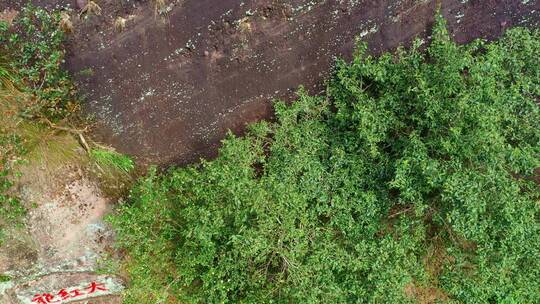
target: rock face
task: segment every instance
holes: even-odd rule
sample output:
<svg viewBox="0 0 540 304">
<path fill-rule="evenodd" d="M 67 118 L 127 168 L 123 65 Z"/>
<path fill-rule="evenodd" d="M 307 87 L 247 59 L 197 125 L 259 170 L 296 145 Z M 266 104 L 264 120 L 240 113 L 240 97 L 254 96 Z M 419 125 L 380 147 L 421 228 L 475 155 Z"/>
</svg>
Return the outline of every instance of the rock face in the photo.
<svg viewBox="0 0 540 304">
<path fill-rule="evenodd" d="M 107 297 L 108 301 L 103 303 L 112 304 L 121 303 L 118 295 L 123 289 L 123 282 L 116 278 L 104 275 L 93 275 L 86 273 L 54 273 L 38 279 L 27 282 L 25 285 L 13 291 L 13 296 L 16 300 L 16 303 L 26 304 L 45 303 L 94 303 L 98 300 Z M 49 302 L 40 302 L 39 299 L 43 299 Z M 78 282 L 80 283 L 72 286 L 73 282 Z"/>
<path fill-rule="evenodd" d="M 155 7 L 152 1 L 125 0 L 121 1 L 98 1 L 103 13 L 99 16 L 88 16 L 78 22 L 71 43 L 67 66 L 75 76 L 85 97 L 85 111 L 97 119 L 99 139 L 146 162 L 183 164 L 214 156 L 221 140 L 229 129 L 236 133 L 242 132 L 246 123 L 271 117 L 273 98 L 290 99 L 299 85 L 305 85 L 313 94 L 321 90 L 324 79 L 330 74 L 335 57 L 349 58 L 353 48 L 354 37 L 358 36 L 368 42 L 372 53 L 378 53 L 408 43 L 416 36 L 427 38 L 438 2 L 442 2 L 441 12 L 447 18 L 450 31 L 458 43 L 465 43 L 479 37 L 493 39 L 510 27 L 520 25 L 537 26 L 540 19 L 540 1 L 414 0 L 220 0 L 167 0 L 163 6 Z M 116 18 L 129 16 L 131 20 L 120 34 L 112 26 Z"/>
<path fill-rule="evenodd" d="M 82 9 L 87 5 L 88 1 L 86 0 L 77 0 L 76 3 L 77 3 L 77 7 L 80 9 Z"/>
<path fill-rule="evenodd" d="M 37 158 L 36 153 L 30 156 L 30 163 L 21 167 L 22 177 L 16 181 L 16 187 L 20 190 L 22 202 L 29 208 L 24 220 L 24 226 L 11 226 L 6 232 L 6 236 L 0 247 L 0 273 L 4 278 L 0 283 L 0 303 L 12 304 L 21 303 L 84 303 L 98 303 L 103 300 L 106 304 L 121 303 L 120 296 L 124 286 L 123 280 L 117 276 L 97 274 L 102 258 L 114 255 L 113 245 L 114 233 L 102 218 L 111 210 L 111 199 L 104 195 L 97 183 L 79 164 L 76 159 L 63 157 L 62 161 L 56 162 Z M 67 149 L 78 146 L 73 138 Z M 79 150 L 77 154 L 84 155 Z"/>
</svg>

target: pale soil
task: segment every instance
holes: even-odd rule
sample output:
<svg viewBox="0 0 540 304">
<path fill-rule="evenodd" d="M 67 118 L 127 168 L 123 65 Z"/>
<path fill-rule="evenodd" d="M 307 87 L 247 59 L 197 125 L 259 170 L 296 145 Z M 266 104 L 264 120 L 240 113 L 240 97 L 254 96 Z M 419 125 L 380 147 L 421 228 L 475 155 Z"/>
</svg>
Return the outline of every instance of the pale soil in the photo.
<svg viewBox="0 0 540 304">
<path fill-rule="evenodd" d="M 78 287 L 82 290 L 92 282 L 106 283 L 107 292 L 101 291 L 56 303 L 76 303 L 80 300 L 90 303 L 120 303 L 118 295 L 123 288 L 124 282 L 120 277 L 96 274 L 102 257 L 112 252 L 113 234 L 109 226 L 103 221 L 103 217 L 111 210 L 111 200 L 102 194 L 97 182 L 84 169 L 83 152 L 75 145 L 65 147 L 79 153 L 82 157 L 75 157 L 68 152 L 65 163 L 37 158 L 21 168 L 22 177 L 18 180 L 17 189 L 29 211 L 25 218 L 23 227 L 15 227 L 7 232 L 7 240 L 0 250 L 0 273 L 9 276 L 13 281 L 0 284 L 0 303 L 32 303 L 33 295 L 46 293 L 55 294 L 62 289 L 71 290 Z"/>
</svg>

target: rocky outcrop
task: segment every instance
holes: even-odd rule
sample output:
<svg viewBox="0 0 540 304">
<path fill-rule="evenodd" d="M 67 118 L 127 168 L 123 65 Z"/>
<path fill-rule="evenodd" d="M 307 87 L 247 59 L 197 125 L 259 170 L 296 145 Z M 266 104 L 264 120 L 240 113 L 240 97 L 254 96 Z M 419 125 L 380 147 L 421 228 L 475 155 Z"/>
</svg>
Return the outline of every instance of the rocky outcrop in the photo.
<svg viewBox="0 0 540 304">
<path fill-rule="evenodd" d="M 537 26 L 540 19 L 540 1 L 526 0 L 501 1 L 453 0 L 376 0 L 168 0 L 162 1 L 122 0 L 116 1 L 94 0 L 100 7 L 99 16 L 89 11 L 79 15 L 77 0 L 31 0 L 35 4 L 53 8 L 70 8 L 75 29 L 71 36 L 67 64 L 80 85 L 81 92 L 85 97 L 85 111 L 96 119 L 99 139 L 143 161 L 162 164 L 173 163 L 184 164 L 215 155 L 219 143 L 229 129 L 240 134 L 247 123 L 272 116 L 272 99 L 279 98 L 290 99 L 299 85 L 305 85 L 313 94 L 324 88 L 323 81 L 330 74 L 335 57 L 350 57 L 356 35 L 368 42 L 372 53 L 395 49 L 400 44 L 407 45 L 415 36 L 427 39 L 436 8 L 440 2 L 442 14 L 447 18 L 450 31 L 457 42 L 464 43 L 477 38 L 493 39 L 512 26 Z M 25 0 L 0 0 L 6 7 L 19 8 Z"/>
<path fill-rule="evenodd" d="M 155 11 L 153 7 L 137 6 L 130 12 L 138 16 L 119 34 L 110 27 L 93 23 L 100 30 L 85 29 L 86 33 L 73 41 L 68 65 L 77 78 L 86 97 L 85 110 L 97 118 L 101 139 L 122 151 L 153 163 L 187 163 L 215 155 L 219 143 L 229 129 L 241 133 L 246 123 L 270 117 L 273 98 L 290 98 L 299 85 L 304 85 L 315 93 L 323 88 L 323 81 L 329 74 L 336 57 L 349 57 L 353 49 L 354 37 L 358 36 L 369 43 L 370 50 L 375 53 L 409 43 L 416 36 L 427 38 L 438 1 L 282 0 L 183 0 L 167 2 L 167 6 Z M 507 28 L 519 25 L 535 25 L 540 19 L 540 1 L 476 1 L 442 0 L 442 12 L 456 41 L 463 43 L 479 37 L 490 39 L 497 37 Z"/>
<path fill-rule="evenodd" d="M 34 161 L 20 168 L 23 175 L 17 182 L 17 186 L 28 209 L 28 213 L 24 220 L 25 225 L 18 227 L 12 226 L 7 232 L 0 249 L 0 273 L 4 278 L 0 285 L 0 302 L 9 304 L 28 303 L 74 303 L 97 299 L 107 299 L 106 303 L 120 303 L 120 296 L 125 283 L 119 276 L 98 274 L 103 258 L 114 255 L 113 244 L 113 233 L 109 226 L 102 219 L 111 209 L 110 199 L 105 196 L 94 181 L 76 164 L 64 165 L 44 165 Z"/>
</svg>

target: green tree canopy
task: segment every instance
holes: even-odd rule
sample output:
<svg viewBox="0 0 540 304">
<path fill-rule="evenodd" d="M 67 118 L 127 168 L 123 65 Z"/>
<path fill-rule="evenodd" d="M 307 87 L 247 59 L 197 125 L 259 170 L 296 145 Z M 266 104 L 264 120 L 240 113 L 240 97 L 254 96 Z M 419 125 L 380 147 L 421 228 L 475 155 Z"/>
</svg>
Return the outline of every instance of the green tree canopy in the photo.
<svg viewBox="0 0 540 304">
<path fill-rule="evenodd" d="M 534 181 L 534 169 L 540 167 L 540 114 L 538 104 L 540 87 L 540 32 L 514 28 L 494 44 L 478 41 L 460 47 L 450 40 L 443 19 L 438 17 L 433 33 L 433 41 L 421 52 L 422 43 L 417 40 L 409 50 L 401 49 L 377 58 L 367 55 L 365 44 L 359 43 L 352 62 L 338 61 L 325 96 L 309 96 L 300 89 L 298 100 L 290 105 L 280 102 L 275 105 L 276 121 L 253 124 L 245 137 L 230 136 L 224 141 L 218 159 L 185 168 L 174 168 L 163 174 L 152 173 L 138 183 L 127 202 L 111 220 L 118 233 L 118 240 L 129 256 L 126 266 L 133 287 L 127 291 L 127 303 L 151 303 L 174 298 L 190 303 L 405 303 L 423 300 L 462 303 L 540 303 L 540 281 L 539 186 Z"/>
</svg>

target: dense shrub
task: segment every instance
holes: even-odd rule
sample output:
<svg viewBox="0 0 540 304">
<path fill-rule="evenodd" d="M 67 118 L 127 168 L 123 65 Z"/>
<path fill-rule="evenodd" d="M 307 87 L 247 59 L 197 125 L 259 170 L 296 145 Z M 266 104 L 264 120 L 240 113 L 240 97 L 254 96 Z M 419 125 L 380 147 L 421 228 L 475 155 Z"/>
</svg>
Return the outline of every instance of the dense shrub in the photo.
<svg viewBox="0 0 540 304">
<path fill-rule="evenodd" d="M 60 26 L 60 14 L 56 12 L 49 12 L 45 9 L 27 5 L 22 10 L 19 16 L 14 20 L 14 25 L 8 26 L 6 22 L 0 21 L 0 55 L 7 56 L 10 68 L 17 73 L 15 81 L 19 88 L 27 93 L 34 95 L 36 101 L 25 110 L 27 116 L 41 115 L 54 120 L 60 119 L 77 110 L 78 106 L 75 97 L 75 89 L 67 73 L 63 68 L 65 52 L 64 45 L 65 35 Z"/>
<path fill-rule="evenodd" d="M 64 33 L 59 27 L 59 14 L 30 6 L 25 7 L 11 25 L 0 19 L 0 245 L 6 227 L 15 225 L 25 212 L 25 208 L 19 199 L 13 186 L 14 176 L 18 174 L 15 169 L 16 165 L 21 162 L 29 147 L 29 129 L 47 130 L 48 126 L 42 128 L 39 122 L 44 118 L 57 122 L 75 112 L 78 104 L 74 98 L 74 87 L 67 74 L 62 68 L 63 60 L 65 51 L 63 47 Z M 35 135 L 42 140 L 48 137 Z"/>
<path fill-rule="evenodd" d="M 512 29 L 500 40 L 490 44 L 480 41 L 459 47 L 449 39 L 443 20 L 439 18 L 430 45 L 421 53 L 419 40 L 410 48 L 376 58 L 366 55 L 366 45 L 359 43 L 352 62 L 339 61 L 325 96 L 309 96 L 301 90 L 298 100 L 289 106 L 280 102 L 275 105 L 276 121 L 253 124 L 248 134 L 240 139 L 230 135 L 224 142 L 218 158 L 195 166 L 172 169 L 160 176 L 154 172 L 139 182 L 127 202 L 111 220 L 117 231 L 119 244 L 128 254 L 126 269 L 131 278 L 131 286 L 126 295 L 127 303 L 154 303 L 168 299 L 196 303 L 404 303 L 416 301 L 470 303 L 540 303 L 540 280 L 539 187 L 534 182 L 534 169 L 540 166 L 540 115 L 537 103 L 540 95 L 540 32 L 523 29 Z"/>
</svg>

